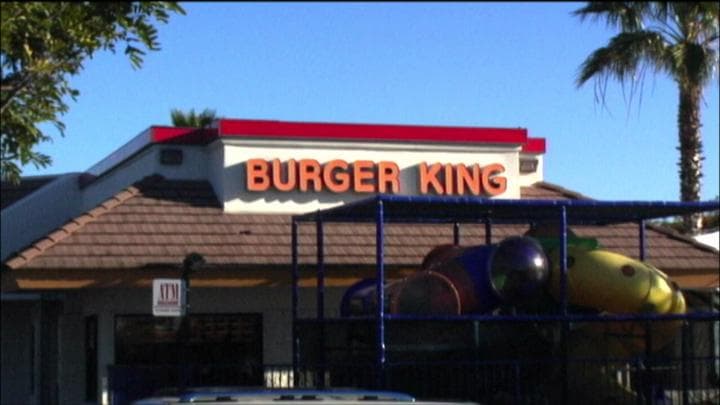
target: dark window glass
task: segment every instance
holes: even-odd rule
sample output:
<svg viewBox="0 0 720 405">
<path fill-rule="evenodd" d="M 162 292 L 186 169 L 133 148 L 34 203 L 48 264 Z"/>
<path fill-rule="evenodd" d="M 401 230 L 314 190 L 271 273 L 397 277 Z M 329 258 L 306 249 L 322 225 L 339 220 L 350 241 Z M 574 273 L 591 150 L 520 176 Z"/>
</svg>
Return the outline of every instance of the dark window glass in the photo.
<svg viewBox="0 0 720 405">
<path fill-rule="evenodd" d="M 97 401 L 97 362 L 98 358 L 97 337 L 98 322 L 96 314 L 85 318 L 85 383 L 85 396 L 87 401 Z"/>
<path fill-rule="evenodd" d="M 141 315 L 125 315 L 115 316 L 115 364 L 125 366 L 145 366 L 156 369 L 160 366 L 174 367 L 178 366 L 191 367 L 199 373 L 203 373 L 202 383 L 224 383 L 228 378 L 213 377 L 209 374 L 228 377 L 229 373 L 245 377 L 232 379 L 233 382 L 257 383 L 262 381 L 262 314 L 191 314 L 185 318 L 175 317 L 157 317 Z"/>
</svg>

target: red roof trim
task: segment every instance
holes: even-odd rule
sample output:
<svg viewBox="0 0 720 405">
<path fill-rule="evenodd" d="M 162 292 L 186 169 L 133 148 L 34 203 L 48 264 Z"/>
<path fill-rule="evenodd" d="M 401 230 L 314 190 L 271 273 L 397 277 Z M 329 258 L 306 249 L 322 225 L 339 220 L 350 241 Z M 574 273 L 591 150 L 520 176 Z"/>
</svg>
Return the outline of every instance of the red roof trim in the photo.
<svg viewBox="0 0 720 405">
<path fill-rule="evenodd" d="M 266 136 L 293 138 L 343 140 L 407 141 L 456 142 L 518 144 L 524 144 L 528 141 L 526 129 L 521 129 L 466 127 L 421 126 L 407 125 L 363 124 L 315 123 L 259 120 L 233 120 L 223 119 L 218 122 L 219 137 Z"/>
<path fill-rule="evenodd" d="M 217 130 L 213 128 L 203 129 L 179 127 L 165 127 L 153 126 L 151 133 L 151 143 L 194 144 L 205 144 L 217 138 Z"/>
<path fill-rule="evenodd" d="M 523 146 L 521 150 L 523 153 L 527 153 L 544 154 L 546 151 L 546 140 L 543 138 L 528 138 L 526 143 Z"/>
<path fill-rule="evenodd" d="M 240 137 L 263 136 L 296 139 L 310 139 L 372 141 L 390 141 L 431 142 L 516 144 L 521 146 L 524 153 L 546 153 L 546 143 L 544 138 L 528 138 L 527 129 L 519 128 L 514 129 L 506 128 L 430 126 L 377 124 L 317 123 L 262 120 L 222 119 L 217 121 L 217 128 L 200 129 L 192 128 L 156 126 L 151 127 L 151 143 L 194 144 L 206 144 L 219 137 Z"/>
</svg>

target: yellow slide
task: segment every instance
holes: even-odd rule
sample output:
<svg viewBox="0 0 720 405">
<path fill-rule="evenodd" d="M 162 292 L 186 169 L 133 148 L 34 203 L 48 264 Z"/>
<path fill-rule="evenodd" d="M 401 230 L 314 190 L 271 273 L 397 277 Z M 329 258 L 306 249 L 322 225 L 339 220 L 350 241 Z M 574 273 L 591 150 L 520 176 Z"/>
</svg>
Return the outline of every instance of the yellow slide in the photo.
<svg viewBox="0 0 720 405">
<path fill-rule="evenodd" d="M 594 308 L 606 312 L 618 314 L 644 313 L 665 314 L 685 312 L 685 301 L 677 285 L 658 269 L 650 265 L 616 253 L 600 249 L 590 250 L 568 246 L 568 299 L 571 304 Z M 550 289 L 556 300 L 560 298 L 560 280 L 559 257 L 556 250 L 551 256 L 553 264 Z"/>
<path fill-rule="evenodd" d="M 569 304 L 596 309 L 602 313 L 621 314 L 683 314 L 686 310 L 686 303 L 678 286 L 663 272 L 651 265 L 610 251 L 599 249 L 590 250 L 568 246 L 568 276 L 567 283 Z M 627 353 L 614 353 L 619 356 L 637 353 L 645 348 L 644 328 L 645 324 L 641 322 L 624 322 L 596 323 L 587 326 L 600 333 L 611 334 L 621 341 Z M 664 321 L 652 323 L 652 351 L 657 350 L 663 347 L 673 339 L 681 323 L 677 321 Z M 549 286 L 551 294 L 560 301 L 560 280 L 559 255 L 557 250 L 553 250 L 549 256 L 553 264 Z"/>
<path fill-rule="evenodd" d="M 606 250 L 568 246 L 568 269 L 567 288 L 569 304 L 594 309 L 602 313 L 615 314 L 683 314 L 686 310 L 685 300 L 677 284 L 670 280 L 666 274 L 649 264 Z M 595 366 L 593 362 L 576 361 L 570 364 L 570 372 L 574 377 L 571 381 L 570 394 L 573 399 L 581 399 L 588 404 L 615 402 L 634 402 L 638 395 L 629 387 L 617 383 L 617 373 L 624 367 L 622 359 L 648 350 L 655 351 L 667 345 L 677 334 L 682 322 L 678 321 L 644 322 L 640 321 L 619 322 L 588 322 L 574 327 L 569 340 L 569 353 L 571 358 L 617 358 L 618 361 Z M 560 274 L 558 250 L 554 248 L 547 253 L 552 265 L 549 289 L 555 299 L 560 300 Z M 650 328 L 650 348 L 646 348 L 646 328 Z"/>
</svg>

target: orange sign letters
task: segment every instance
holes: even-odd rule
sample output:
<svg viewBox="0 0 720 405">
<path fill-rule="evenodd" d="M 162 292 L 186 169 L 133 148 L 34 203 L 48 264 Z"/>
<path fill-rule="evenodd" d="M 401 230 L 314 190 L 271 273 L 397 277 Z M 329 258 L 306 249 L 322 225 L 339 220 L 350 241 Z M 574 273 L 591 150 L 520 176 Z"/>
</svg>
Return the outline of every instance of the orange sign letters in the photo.
<svg viewBox="0 0 720 405">
<path fill-rule="evenodd" d="M 261 192 L 272 190 L 283 192 L 298 190 L 304 192 L 312 191 L 317 192 L 328 191 L 334 193 L 356 192 L 361 193 L 400 193 L 400 169 L 395 162 L 384 161 L 376 162 L 365 160 L 360 160 L 349 163 L 343 160 L 332 160 L 323 164 L 314 159 L 290 160 L 283 162 L 278 159 L 269 161 L 262 159 L 249 159 L 246 163 L 246 186 L 248 191 Z M 431 165 L 423 162 L 418 167 L 418 189 L 421 194 L 456 195 L 500 195 L 507 189 L 507 179 L 501 175 L 506 169 L 500 164 L 491 164 L 482 168 L 476 164 L 470 166 L 435 163 Z"/>
<path fill-rule="evenodd" d="M 485 194 L 492 196 L 502 194 L 507 189 L 507 179 L 503 176 L 498 176 L 506 170 L 501 164 L 493 164 L 483 167 L 476 164 L 470 166 L 435 163 L 429 166 L 424 162 L 419 165 L 419 188 L 421 194 L 427 194 L 432 190 L 437 195 L 464 195 L 469 194 L 477 196 Z"/>
</svg>

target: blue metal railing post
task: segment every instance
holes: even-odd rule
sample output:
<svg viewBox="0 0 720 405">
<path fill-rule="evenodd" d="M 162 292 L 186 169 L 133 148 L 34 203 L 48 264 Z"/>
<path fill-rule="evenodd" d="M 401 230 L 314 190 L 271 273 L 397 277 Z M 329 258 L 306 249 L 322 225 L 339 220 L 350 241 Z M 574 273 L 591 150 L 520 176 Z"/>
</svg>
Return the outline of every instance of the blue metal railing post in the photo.
<svg viewBox="0 0 720 405">
<path fill-rule="evenodd" d="M 562 364 L 562 404 L 569 404 L 569 380 L 568 369 L 569 353 L 568 340 L 569 330 L 568 309 L 568 283 L 567 236 L 568 232 L 567 227 L 567 211 L 566 206 L 562 205 L 560 215 L 560 233 L 559 237 L 560 241 L 560 284 L 561 306 L 561 314 L 563 318 L 561 325 L 561 344 L 563 360 Z"/>
<path fill-rule="evenodd" d="M 644 338 L 645 342 L 644 364 L 643 377 L 645 400 L 646 405 L 652 405 L 654 402 L 655 388 L 656 390 L 653 372 L 654 364 L 652 356 L 652 331 L 651 327 L 652 325 L 651 321 L 647 320 L 644 322 L 645 330 L 645 334 Z"/>
<path fill-rule="evenodd" d="M 513 366 L 514 378 L 515 382 L 514 399 L 515 403 L 522 403 L 522 392 L 521 369 L 521 361 L 517 359 L 512 362 Z"/>
<path fill-rule="evenodd" d="M 492 223 L 490 219 L 491 218 L 485 218 L 484 222 L 485 226 L 485 244 L 487 245 L 491 245 L 492 241 Z"/>
<path fill-rule="evenodd" d="M 643 370 L 644 364 L 641 357 L 639 356 L 634 356 L 633 361 L 632 360 L 634 369 L 639 376 L 641 376 Z M 642 405 L 643 403 L 643 396 L 636 393 L 635 397 L 635 401 L 634 401 L 636 405 Z M 637 389 L 638 391 L 643 387 L 638 387 Z"/>
<path fill-rule="evenodd" d="M 323 223 L 319 213 L 316 222 L 317 256 L 317 289 L 316 293 L 317 317 L 321 324 L 324 319 L 324 304 L 325 298 L 324 283 L 325 279 L 324 258 L 324 238 Z"/>
<path fill-rule="evenodd" d="M 326 358 L 325 353 L 326 349 L 325 328 L 325 290 L 324 292 L 325 284 L 324 251 L 324 236 L 323 221 L 319 212 L 316 218 L 317 258 L 317 294 L 316 298 L 317 304 L 317 319 L 319 323 L 320 331 L 320 364 L 318 376 L 316 380 L 316 386 L 320 389 L 324 389 L 325 385 L 325 380 Z"/>
<path fill-rule="evenodd" d="M 385 342 L 385 305 L 384 282 L 385 278 L 384 269 L 384 210 L 382 200 L 378 200 L 376 211 L 376 275 L 377 311 L 377 336 L 376 340 L 377 346 L 377 355 L 376 359 L 377 377 L 376 385 L 378 389 L 384 388 L 385 384 L 386 351 Z"/>
<path fill-rule="evenodd" d="M 298 310 L 298 287 L 299 279 L 298 256 L 298 223 L 293 219 L 291 226 L 291 245 L 292 267 L 292 324 L 292 356 L 293 378 L 293 386 L 297 388 L 299 381 L 298 367 L 299 363 L 299 344 L 297 328 Z"/>
<path fill-rule="evenodd" d="M 691 403 L 689 402 L 690 376 L 692 371 L 689 359 L 690 339 L 689 323 L 686 319 L 683 323 L 681 331 L 681 369 L 682 373 L 681 377 L 683 405 Z"/>
<path fill-rule="evenodd" d="M 560 238 L 560 284 L 561 306 L 561 312 L 564 316 L 568 314 L 568 292 L 567 245 L 567 211 L 565 206 L 561 206 L 561 216 L 560 220 L 561 224 L 559 239 Z"/>
<path fill-rule="evenodd" d="M 644 382 L 644 387 L 645 403 L 651 405 L 654 401 L 655 390 L 653 373 L 652 344 L 652 339 L 651 322 L 646 320 L 645 323 L 645 345 L 643 378 Z M 645 223 L 643 219 L 638 220 L 639 259 L 640 261 L 644 261 L 646 256 Z"/>
<path fill-rule="evenodd" d="M 640 219 L 639 224 L 639 259 L 640 261 L 644 261 L 646 257 L 646 248 L 645 225 L 645 221 Z"/>
</svg>

